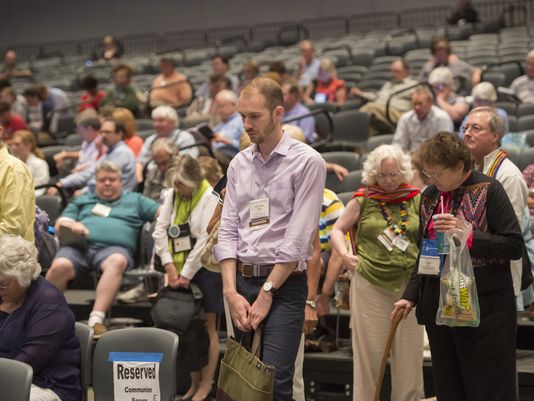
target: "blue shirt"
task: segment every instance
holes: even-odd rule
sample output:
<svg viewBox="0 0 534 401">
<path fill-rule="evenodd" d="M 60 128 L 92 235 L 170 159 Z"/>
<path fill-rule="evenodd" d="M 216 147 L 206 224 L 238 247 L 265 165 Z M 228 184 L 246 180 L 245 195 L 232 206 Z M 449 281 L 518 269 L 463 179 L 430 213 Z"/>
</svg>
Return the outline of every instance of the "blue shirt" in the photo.
<svg viewBox="0 0 534 401">
<path fill-rule="evenodd" d="M 239 142 L 241 135 L 244 129 L 242 119 L 239 113 L 236 112 L 230 116 L 227 120 L 220 123 L 213 127 L 213 131 L 217 134 L 220 134 L 231 141 L 231 144 L 227 144 L 220 142 L 213 142 L 212 147 L 232 157 L 236 155 L 240 151 Z"/>
<path fill-rule="evenodd" d="M 309 85 L 312 81 L 316 79 L 319 73 L 320 67 L 320 60 L 317 58 L 313 58 L 309 65 L 305 66 L 303 71 L 300 77 L 299 83 L 301 86 L 305 86 Z"/>
<path fill-rule="evenodd" d="M 314 117 L 310 116 L 301 119 L 290 122 L 289 124 L 295 125 L 301 128 L 304 133 L 307 143 L 314 143 L 315 121 Z M 308 114 L 310 113 L 310 110 L 299 102 L 292 109 L 285 112 L 283 119 L 284 122 L 293 118 Z"/>
<path fill-rule="evenodd" d="M 99 159 L 99 162 L 110 162 L 114 164 L 120 169 L 122 185 L 123 190 L 132 190 L 136 187 L 135 172 L 135 156 L 129 147 L 122 141 L 109 148 L 106 154 Z M 78 173 L 72 174 L 60 180 L 60 183 L 66 188 L 79 188 L 87 186 L 90 191 L 94 193 L 96 181 L 95 179 L 96 165 L 95 165 Z"/>
<path fill-rule="evenodd" d="M 40 276 L 26 289 L 26 297 L 23 304 L 17 309 L 11 313 L 0 312 L 0 357 L 17 360 L 30 365 L 33 369 L 33 378 L 32 383 L 40 387 L 52 389 L 63 401 L 77 401 L 81 399 L 80 362 L 80 345 L 75 333 L 75 318 L 64 297 L 57 288 Z"/>
<path fill-rule="evenodd" d="M 181 150 L 180 148 L 188 147 L 195 144 L 195 139 L 192 134 L 183 130 L 177 129 L 170 134 L 170 138 L 176 145 L 181 155 L 187 154 L 194 158 L 198 158 L 199 152 L 198 147 L 190 147 L 190 148 Z M 143 144 L 141 151 L 138 156 L 137 160 L 144 165 L 146 165 L 151 162 L 152 152 L 152 147 L 155 141 L 161 137 L 156 134 L 153 134 L 146 139 Z"/>
<path fill-rule="evenodd" d="M 158 203 L 138 193 L 128 192 L 123 192 L 119 198 L 111 201 L 100 199 L 93 193 L 88 193 L 78 197 L 68 204 L 62 216 L 82 223 L 89 229 L 88 241 L 89 245 L 98 247 L 115 246 L 120 246 L 128 249 L 135 253 L 140 229 L 144 223 L 154 221 L 159 207 Z M 112 209 L 107 217 L 98 216 L 92 212 L 96 204 L 101 204 Z"/>
</svg>

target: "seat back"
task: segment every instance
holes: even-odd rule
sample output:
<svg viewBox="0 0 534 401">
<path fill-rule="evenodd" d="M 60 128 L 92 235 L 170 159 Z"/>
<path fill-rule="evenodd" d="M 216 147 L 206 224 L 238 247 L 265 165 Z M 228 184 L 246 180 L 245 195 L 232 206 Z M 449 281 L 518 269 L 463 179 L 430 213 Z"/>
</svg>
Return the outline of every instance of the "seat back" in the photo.
<svg viewBox="0 0 534 401">
<path fill-rule="evenodd" d="M 81 355 L 81 379 L 82 397 L 82 401 L 87 401 L 87 391 L 91 380 L 91 364 L 92 344 L 93 334 L 92 329 L 88 326 L 79 322 L 75 322 L 75 329 L 76 335 L 80 343 Z"/>
<path fill-rule="evenodd" d="M 35 201 L 37 206 L 48 214 L 50 220 L 50 224 L 53 226 L 55 222 L 59 217 L 61 213 L 63 208 L 60 196 L 46 195 L 47 194 L 36 197 Z"/>
<path fill-rule="evenodd" d="M 369 114 L 356 110 L 348 110 L 336 113 L 334 116 L 333 121 L 334 130 L 333 131 L 333 141 L 345 141 L 359 144 L 367 141 L 369 137 Z"/>
<path fill-rule="evenodd" d="M 0 358 L 0 387 L 2 394 L 1 399 L 12 401 L 29 401 L 31 384 L 32 384 L 33 372 L 32 367 L 22 362 L 10 359 Z"/>
<path fill-rule="evenodd" d="M 341 183 L 339 188 L 338 193 L 353 192 L 363 185 L 362 176 L 363 170 L 357 170 L 355 171 L 351 171 L 345 178 Z"/>
<path fill-rule="evenodd" d="M 323 158 L 326 162 L 339 164 L 347 169 L 347 170 L 352 171 L 357 170 L 361 168 L 361 164 L 360 159 L 358 154 L 354 152 L 347 152 L 340 151 L 336 152 L 326 152 L 321 154 Z"/>
<path fill-rule="evenodd" d="M 159 367 L 159 384 L 162 401 L 173 401 L 176 393 L 176 366 L 178 347 L 178 336 L 172 332 L 156 328 L 144 328 L 128 328 L 111 331 L 104 334 L 96 344 L 93 361 L 93 385 L 95 401 L 105 401 L 114 399 L 113 362 L 109 360 L 110 352 L 137 353 L 159 353 L 163 354 Z"/>
</svg>

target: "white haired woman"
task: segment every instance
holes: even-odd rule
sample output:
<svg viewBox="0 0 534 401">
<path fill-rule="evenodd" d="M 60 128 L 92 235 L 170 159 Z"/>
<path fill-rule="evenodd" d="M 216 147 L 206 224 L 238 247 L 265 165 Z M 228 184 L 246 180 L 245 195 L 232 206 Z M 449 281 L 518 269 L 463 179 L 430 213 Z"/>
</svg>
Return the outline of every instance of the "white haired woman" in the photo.
<svg viewBox="0 0 534 401">
<path fill-rule="evenodd" d="M 366 185 L 357 190 L 331 232 L 331 244 L 342 257 L 343 264 L 353 272 L 351 280 L 350 301 L 352 328 L 352 343 L 354 355 L 354 380 L 353 399 L 357 401 L 373 399 L 383 352 L 385 347 L 390 326 L 391 302 L 399 300 L 406 286 L 418 254 L 417 238 L 419 226 L 418 218 L 420 191 L 407 183 L 414 177 L 410 157 L 397 147 L 389 145 L 382 145 L 374 150 L 369 156 L 363 167 L 363 179 Z M 413 317 L 399 325 L 391 350 L 392 391 L 391 401 L 412 401 L 422 399 L 423 330 Z M 346 233 L 354 229 L 357 255 L 347 252 Z"/>
<path fill-rule="evenodd" d="M 206 317 L 208 334 L 210 339 L 208 363 L 201 371 L 191 372 L 191 386 L 183 398 L 195 401 L 204 400 L 210 392 L 213 378 L 218 359 L 218 336 L 216 326 L 216 313 L 224 313 L 221 276 L 202 267 L 200 260 L 201 253 L 208 239 L 207 226 L 219 200 L 212 192 L 212 187 L 202 175 L 200 166 L 197 160 L 188 155 L 184 155 L 175 159 L 166 176 L 166 183 L 171 189 L 165 193 L 162 209 L 157 221 L 153 236 L 155 243 L 155 252 L 160 257 L 167 276 L 169 286 L 173 288 L 189 287 L 190 283 L 195 283 L 203 293 L 203 305 Z"/>
<path fill-rule="evenodd" d="M 9 358 L 29 364 L 33 369 L 33 377 L 30 396 L 30 401 L 76 401 L 81 399 L 80 368 L 80 345 L 75 333 L 75 318 L 65 299 L 58 289 L 40 276 L 41 268 L 37 261 L 37 253 L 33 243 L 14 235 L 1 235 L 0 240 L 0 358 Z"/>
<path fill-rule="evenodd" d="M 431 85 L 436 97 L 436 105 L 441 109 L 448 113 L 455 125 L 457 128 L 467 114 L 469 110 L 469 106 L 465 98 L 454 92 L 454 79 L 451 70 L 447 67 L 440 67 L 433 69 L 429 76 L 428 83 Z"/>
<path fill-rule="evenodd" d="M 495 88 L 492 83 L 488 82 L 482 82 L 474 86 L 472 90 L 471 95 L 473 99 L 472 109 L 483 106 L 491 107 L 495 108 L 496 113 L 504 120 L 505 124 L 505 129 L 504 134 L 508 133 L 509 129 L 509 124 L 508 113 L 504 109 L 496 107 L 495 106 L 498 96 Z M 458 134 L 460 138 L 464 138 L 464 127 L 467 122 L 467 115 L 466 115 L 459 129 Z"/>
</svg>

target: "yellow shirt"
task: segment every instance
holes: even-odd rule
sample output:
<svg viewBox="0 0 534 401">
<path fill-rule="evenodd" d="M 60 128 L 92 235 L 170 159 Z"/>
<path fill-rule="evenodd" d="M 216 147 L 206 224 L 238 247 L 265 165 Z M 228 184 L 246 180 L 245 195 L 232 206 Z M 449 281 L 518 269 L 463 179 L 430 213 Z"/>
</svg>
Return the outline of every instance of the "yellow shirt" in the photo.
<svg viewBox="0 0 534 401">
<path fill-rule="evenodd" d="M 5 234 L 21 235 L 24 239 L 34 242 L 34 233 L 33 229 L 35 216 L 35 205 L 34 186 L 32 177 L 25 164 L 15 157 L 9 154 L 5 145 L 1 145 L 0 150 L 0 235 Z"/>
</svg>

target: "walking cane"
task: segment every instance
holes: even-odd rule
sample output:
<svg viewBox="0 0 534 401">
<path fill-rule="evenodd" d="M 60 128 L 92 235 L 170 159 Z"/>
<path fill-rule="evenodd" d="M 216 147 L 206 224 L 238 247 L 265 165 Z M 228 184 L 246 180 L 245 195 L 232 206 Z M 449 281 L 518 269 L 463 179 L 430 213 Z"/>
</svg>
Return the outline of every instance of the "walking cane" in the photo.
<svg viewBox="0 0 534 401">
<path fill-rule="evenodd" d="M 404 313 L 404 307 L 396 315 L 394 320 L 391 324 L 391 326 L 386 345 L 383 355 L 380 369 L 375 391 L 374 401 L 379 401 L 385 370 L 387 362 L 396 330 L 399 324 L 403 317 Z"/>
</svg>

